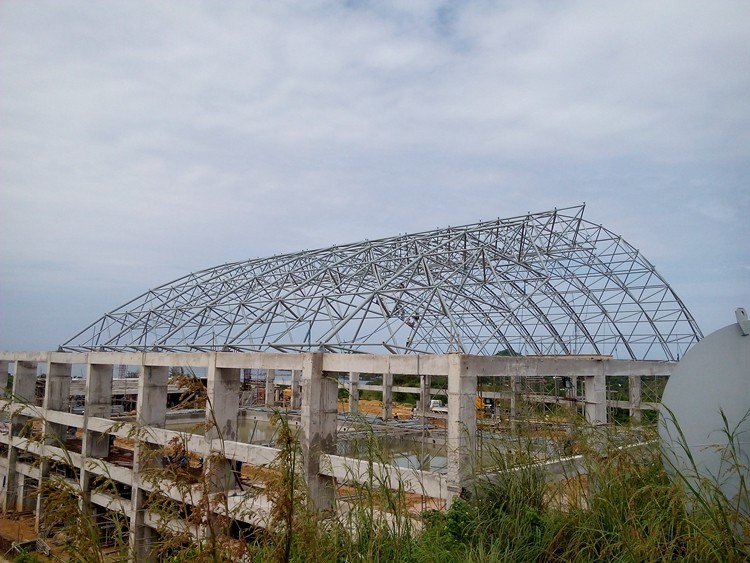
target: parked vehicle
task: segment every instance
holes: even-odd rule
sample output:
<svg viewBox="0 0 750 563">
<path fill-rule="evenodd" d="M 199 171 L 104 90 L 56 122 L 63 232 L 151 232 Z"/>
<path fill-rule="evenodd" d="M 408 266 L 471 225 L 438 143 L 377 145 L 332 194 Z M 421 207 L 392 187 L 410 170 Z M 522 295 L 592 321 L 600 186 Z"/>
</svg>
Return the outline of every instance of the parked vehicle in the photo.
<svg viewBox="0 0 750 563">
<path fill-rule="evenodd" d="M 440 413 L 447 414 L 448 410 L 447 406 L 444 406 L 442 400 L 436 399 L 432 399 L 430 402 L 430 411 L 434 413 Z"/>
</svg>

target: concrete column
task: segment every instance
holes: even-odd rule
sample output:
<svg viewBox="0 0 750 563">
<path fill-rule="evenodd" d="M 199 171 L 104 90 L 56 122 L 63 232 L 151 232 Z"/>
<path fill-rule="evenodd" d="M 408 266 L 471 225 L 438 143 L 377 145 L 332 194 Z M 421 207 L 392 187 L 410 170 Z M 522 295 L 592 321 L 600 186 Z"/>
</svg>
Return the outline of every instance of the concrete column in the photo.
<svg viewBox="0 0 750 563">
<path fill-rule="evenodd" d="M 16 481 L 16 496 L 15 494 L 16 503 L 15 510 L 18 512 L 23 512 L 27 503 L 28 491 L 26 491 L 26 477 L 23 475 L 18 475 Z"/>
<path fill-rule="evenodd" d="M 518 421 L 520 416 L 519 407 L 520 407 L 522 382 L 520 376 L 510 376 L 510 422 L 511 432 L 514 433 L 518 430 Z"/>
<path fill-rule="evenodd" d="M 157 447 L 138 439 L 134 450 L 133 473 L 130 520 L 130 547 L 135 561 L 155 561 L 152 550 L 156 532 L 144 523 L 145 504 L 147 493 L 143 486 L 143 472 L 154 466 L 160 466 L 161 462 Z M 136 421 L 141 433 L 144 427 L 151 426 L 163 428 L 166 422 L 166 413 L 169 367 L 141 366 L 139 377 Z"/>
<path fill-rule="evenodd" d="M 591 424 L 596 425 L 607 424 L 606 380 L 603 372 L 594 376 L 587 376 L 584 378 L 585 392 L 585 417 Z"/>
<path fill-rule="evenodd" d="M 12 512 L 15 508 L 17 483 L 17 478 L 23 478 L 23 475 L 18 475 L 16 466 L 18 457 L 18 449 L 9 445 L 7 457 L 7 474 L 3 477 L 2 500 L 2 508 L 4 513 Z"/>
<path fill-rule="evenodd" d="M 324 377 L 322 370 L 323 353 L 304 353 L 302 378 L 303 388 L 301 420 L 301 445 L 304 475 L 312 502 L 318 510 L 328 512 L 334 508 L 335 483 L 333 478 L 320 474 L 320 453 L 336 453 L 337 417 L 337 395 L 338 385 L 336 380 Z"/>
<path fill-rule="evenodd" d="M 53 363 L 49 362 L 47 368 L 47 377 L 43 409 L 68 413 L 69 403 L 72 365 L 68 364 Z M 43 422 L 44 440 L 45 445 L 64 446 L 67 433 L 67 425 L 49 422 L 46 418 Z M 44 513 L 44 499 L 42 494 L 38 494 L 36 498 L 35 524 L 36 532 L 44 537 L 45 531 L 42 527 L 42 517 Z M 50 464 L 47 459 L 43 459 L 40 464 L 41 479 L 44 481 L 49 475 Z"/>
<path fill-rule="evenodd" d="M 207 429 L 204 436 L 210 447 L 214 440 L 219 438 L 220 442 L 237 440 L 237 424 L 239 408 L 240 377 L 239 369 L 230 369 L 216 368 L 215 363 L 216 355 L 212 354 L 209 361 L 207 383 L 207 393 L 208 399 L 206 413 L 206 419 Z M 224 451 L 212 449 L 212 457 L 203 465 L 209 481 L 214 492 L 219 491 L 226 491 L 238 488 L 237 481 L 230 462 L 223 457 Z"/>
<path fill-rule="evenodd" d="M 16 506 L 16 510 L 19 512 L 29 512 L 35 510 L 36 506 L 36 493 L 38 485 L 38 481 L 36 488 L 33 484 L 34 480 L 23 475 L 19 475 L 17 481 Z"/>
<path fill-rule="evenodd" d="M 275 380 L 276 370 L 269 369 L 266 370 L 265 383 L 265 406 L 269 407 L 273 407 L 275 403 L 274 398 Z"/>
<path fill-rule="evenodd" d="M 142 366 L 139 376 L 137 405 L 136 410 L 136 418 L 138 426 L 152 426 L 164 428 L 166 421 L 169 368 L 165 366 Z"/>
<path fill-rule="evenodd" d="M 97 476 L 89 470 L 86 462 L 88 458 L 103 459 L 109 456 L 109 434 L 96 431 L 89 430 L 89 419 L 93 417 L 100 418 L 111 418 L 113 364 L 88 364 L 86 370 L 85 397 L 83 432 L 81 451 L 82 459 L 80 472 L 81 504 L 82 511 L 90 511 L 90 493 L 93 487 L 93 483 Z"/>
<path fill-rule="evenodd" d="M 359 380 L 360 372 L 349 372 L 349 412 L 355 414 L 359 413 Z"/>
<path fill-rule="evenodd" d="M 641 376 L 629 376 L 629 398 L 631 406 L 630 409 L 630 420 L 638 425 L 641 421 L 641 412 L 640 408 L 641 402 Z"/>
<path fill-rule="evenodd" d="M 157 531 L 145 524 L 145 507 L 148 496 L 147 490 L 137 486 L 132 488 L 131 499 L 131 511 L 129 515 L 129 542 L 130 546 L 131 560 L 139 562 L 153 562 L 158 561 L 154 552 L 154 542 L 157 537 Z"/>
<path fill-rule="evenodd" d="M 37 362 L 31 362 L 17 361 L 13 385 L 13 401 L 20 403 L 29 403 L 33 404 L 35 400 L 37 369 Z"/>
<path fill-rule="evenodd" d="M 10 362 L 5 360 L 0 360 L 0 398 L 6 397 L 6 390 L 8 379 Z"/>
<path fill-rule="evenodd" d="M 430 411 L 431 391 L 431 383 L 432 375 L 422 375 L 420 378 L 420 400 L 418 409 L 422 416 Z"/>
<path fill-rule="evenodd" d="M 566 397 L 570 400 L 566 401 L 572 409 L 577 409 L 577 376 L 568 376 L 571 383 L 571 388 L 566 391 Z"/>
<path fill-rule="evenodd" d="M 84 418 L 84 428 L 82 452 L 85 457 L 106 458 L 109 454 L 109 439 L 108 434 L 88 430 L 88 421 L 89 417 L 111 418 L 112 406 L 112 395 L 113 365 L 105 364 L 91 364 L 87 366 L 86 392 Z"/>
<path fill-rule="evenodd" d="M 63 412 L 68 412 L 70 404 L 70 393 L 72 369 L 71 364 L 49 363 L 47 370 L 47 380 L 43 407 L 47 410 L 51 410 Z M 44 432 L 47 443 L 64 442 L 67 433 L 67 429 L 66 425 L 55 424 L 45 421 L 45 428 Z"/>
<path fill-rule="evenodd" d="M 292 370 L 291 387 L 291 403 L 290 408 L 294 410 L 299 410 L 302 405 L 302 385 L 301 381 L 302 373 L 298 370 Z"/>
<path fill-rule="evenodd" d="M 389 371 L 383 374 L 382 379 L 382 391 L 383 413 L 383 419 L 387 421 L 392 419 L 393 401 L 393 374 Z"/>
<path fill-rule="evenodd" d="M 420 389 L 419 402 L 417 405 L 418 416 L 422 425 L 424 425 L 426 421 L 426 415 L 430 412 L 431 390 L 431 383 L 432 375 L 420 375 Z"/>
<path fill-rule="evenodd" d="M 448 507 L 454 496 L 461 494 L 462 489 L 466 487 L 473 474 L 476 460 L 476 438 L 477 424 L 475 398 L 477 393 L 477 380 L 476 373 L 471 370 L 470 363 L 466 356 L 459 354 L 449 354 L 448 359 L 448 406 L 447 451 L 448 455 L 447 466 L 448 498 Z"/>
<path fill-rule="evenodd" d="M 14 493 L 15 503 L 14 510 L 18 512 L 23 512 L 24 494 L 25 477 L 22 473 L 16 476 L 15 485 L 15 495 Z"/>
<path fill-rule="evenodd" d="M 11 401 L 15 403 L 29 403 L 33 404 L 36 386 L 37 362 L 16 362 Z M 5 481 L 2 502 L 4 512 L 18 510 L 17 502 L 22 503 L 24 498 L 18 495 L 19 491 L 23 492 L 23 475 L 17 473 L 16 467 L 19 448 L 8 445 L 7 474 Z M 20 435 L 30 417 L 24 415 L 12 414 L 17 408 L 12 405 L 9 411 L 11 418 L 9 433 L 9 437 L 15 437 Z"/>
</svg>

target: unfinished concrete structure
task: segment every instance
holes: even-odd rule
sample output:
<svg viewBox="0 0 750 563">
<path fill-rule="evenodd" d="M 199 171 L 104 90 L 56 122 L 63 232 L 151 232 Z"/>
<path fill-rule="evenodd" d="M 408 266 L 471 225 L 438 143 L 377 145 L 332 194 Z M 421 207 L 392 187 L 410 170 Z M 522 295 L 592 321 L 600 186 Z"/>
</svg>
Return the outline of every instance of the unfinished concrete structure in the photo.
<svg viewBox="0 0 750 563">
<path fill-rule="evenodd" d="M 226 510 L 245 507 L 232 516 L 253 525 L 263 525 L 269 506 L 263 495 L 240 490 L 232 469 L 238 463 L 257 465 L 272 463 L 278 450 L 239 438 L 237 422 L 247 414 L 240 404 L 241 369 L 264 372 L 264 398 L 270 405 L 276 372 L 290 373 L 290 407 L 298 413 L 306 484 L 317 507 L 324 512 L 334 507 L 336 486 L 366 477 L 372 463 L 337 454 L 339 381 L 349 387 L 349 409 L 356 413 L 360 391 L 378 389 L 382 397 L 384 421 L 389 422 L 394 392 L 419 394 L 417 417 L 423 435 L 435 378 L 444 378 L 446 467 L 444 471 L 376 464 L 390 483 L 404 482 L 407 489 L 448 505 L 477 472 L 478 446 L 477 396 L 508 401 L 504 419 L 513 425 L 520 417 L 520 397 L 541 402 L 560 401 L 560 394 L 524 394 L 525 382 L 558 377 L 571 385 L 565 398 L 593 424 L 606 424 L 610 406 L 626 410 L 636 419 L 654 404 L 640 395 L 644 380 L 669 376 L 677 359 L 702 336 L 690 313 L 650 263 L 621 237 L 583 219 L 583 206 L 500 220 L 225 265 L 189 275 L 150 291 L 105 315 L 62 345 L 56 353 L 0 353 L 0 379 L 14 373 L 12 392 L 4 402 L 7 432 L 0 435 L 3 509 L 43 511 L 44 498 L 30 494 L 70 454 L 73 467 L 63 471 L 90 505 L 125 515 L 136 556 L 146 557 L 161 524 L 147 506 L 149 494 L 176 495 L 168 480 L 157 485 L 144 477 L 154 464 L 141 454 L 158 451 L 174 439 L 184 440 L 190 451 L 211 462 L 200 469 L 211 478 L 211 491 L 224 494 Z M 179 366 L 202 373 L 209 403 L 206 431 L 190 435 L 166 428 L 170 369 Z M 135 416 L 113 424 L 113 374 L 120 365 L 131 366 L 138 375 Z M 85 385 L 81 411 L 70 409 L 74 373 L 82 372 Z M 113 457 L 112 436 L 136 436 L 133 452 Z M 627 378 L 627 396 L 608 397 L 608 378 Z M 93 486 L 103 476 L 118 483 L 117 494 L 105 494 Z M 501 391 L 482 389 L 484 378 L 505 380 Z M 418 388 L 395 385 L 400 376 L 417 377 Z M 38 420 L 31 435 L 21 435 L 30 420 Z M 377 386 L 362 380 L 364 374 L 380 376 Z M 37 374 L 46 373 L 41 398 Z"/>
<path fill-rule="evenodd" d="M 409 491 L 448 503 L 475 476 L 477 455 L 477 410 L 475 405 L 478 378 L 500 377 L 518 379 L 543 376 L 573 376 L 583 382 L 584 396 L 580 399 L 587 418 L 596 425 L 607 422 L 607 377 L 626 376 L 632 381 L 633 408 L 639 408 L 638 383 L 642 377 L 667 377 L 675 362 L 557 357 L 520 358 L 470 356 L 459 354 L 421 356 L 314 353 L 299 354 L 219 352 L 191 353 L 0 353 L 0 373 L 14 372 L 12 395 L 2 402 L 9 430 L 0 436 L 3 508 L 7 511 L 36 511 L 41 518 L 45 498 L 35 494 L 39 483 L 66 460 L 73 460 L 68 477 L 89 504 L 126 515 L 132 545 L 140 557 L 146 557 L 156 530 L 165 524 L 146 507 L 147 497 L 158 487 L 143 476 L 147 468 L 142 452 L 162 448 L 173 439 L 184 440 L 192 452 L 207 460 L 213 455 L 226 462 L 210 468 L 213 491 L 225 494 L 230 508 L 243 507 L 232 515 L 253 525 L 263 525 L 268 514 L 268 501 L 260 494 L 239 488 L 230 470 L 237 462 L 258 466 L 272 463 L 279 450 L 238 440 L 240 369 L 300 371 L 302 386 L 300 422 L 304 475 L 311 497 L 321 511 L 334 508 L 336 486 L 367 478 L 373 462 L 337 455 L 337 380 L 330 375 L 341 373 L 417 374 L 422 381 L 420 402 L 424 405 L 431 398 L 430 377 L 447 377 L 448 412 L 446 421 L 447 471 L 439 472 L 377 464 L 377 469 L 395 485 L 401 481 Z M 178 365 L 205 371 L 207 396 L 211 407 L 205 414 L 208 424 L 203 434 L 187 434 L 167 429 L 167 393 L 170 367 Z M 114 368 L 120 364 L 139 366 L 137 413 L 124 421 L 113 419 L 111 393 Z M 70 384 L 74 368 L 85 368 L 87 385 L 83 415 L 69 412 Z M 112 436 L 137 437 L 132 456 L 113 456 Z M 46 374 L 43 404 L 37 407 L 33 394 L 40 365 Z M 182 503 L 186 500 L 165 474 L 158 490 Z M 98 478 L 111 479 L 119 485 L 118 494 L 97 491 L 94 484 Z M 21 431 L 31 420 L 40 425 L 28 434 Z M 191 494 L 194 503 L 200 492 Z"/>
</svg>

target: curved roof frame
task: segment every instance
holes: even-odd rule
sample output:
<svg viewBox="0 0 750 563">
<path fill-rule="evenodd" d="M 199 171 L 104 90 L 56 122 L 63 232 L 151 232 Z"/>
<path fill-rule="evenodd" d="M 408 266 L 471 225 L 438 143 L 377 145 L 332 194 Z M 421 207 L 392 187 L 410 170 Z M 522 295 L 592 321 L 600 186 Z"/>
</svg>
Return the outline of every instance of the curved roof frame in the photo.
<svg viewBox="0 0 750 563">
<path fill-rule="evenodd" d="M 235 262 L 192 273 L 148 291 L 105 315 L 65 342 L 59 349 L 73 351 L 104 350 L 120 351 L 273 350 L 288 352 L 318 350 L 343 352 L 442 353 L 457 351 L 474 354 L 604 354 L 636 359 L 675 359 L 702 336 L 690 312 L 649 261 L 617 234 L 583 219 L 585 205 L 511 218 L 271 257 Z"/>
</svg>

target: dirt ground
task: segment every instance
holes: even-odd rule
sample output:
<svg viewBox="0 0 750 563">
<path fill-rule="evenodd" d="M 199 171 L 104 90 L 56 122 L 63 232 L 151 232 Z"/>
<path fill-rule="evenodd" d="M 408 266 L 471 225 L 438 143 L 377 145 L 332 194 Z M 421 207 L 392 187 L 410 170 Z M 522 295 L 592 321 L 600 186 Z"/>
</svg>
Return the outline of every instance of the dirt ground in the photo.
<svg viewBox="0 0 750 563">
<path fill-rule="evenodd" d="M 11 561 L 14 557 L 13 553 L 8 553 L 12 546 L 13 542 L 35 540 L 37 536 L 35 529 L 35 520 L 32 514 L 25 513 L 11 517 L 0 515 L 0 561 Z"/>
<path fill-rule="evenodd" d="M 362 413 L 378 416 L 383 416 L 383 405 L 381 401 L 373 400 L 359 400 L 359 408 Z M 392 411 L 394 416 L 400 419 L 410 419 L 413 406 L 408 404 L 397 403 L 393 403 Z M 339 401 L 339 412 L 349 412 L 349 406 L 348 401 Z"/>
<path fill-rule="evenodd" d="M 23 541 L 35 539 L 37 536 L 35 529 L 34 515 L 26 514 L 21 515 L 17 518 L 0 518 L 0 535 L 4 538 L 11 539 L 11 541 Z"/>
</svg>

